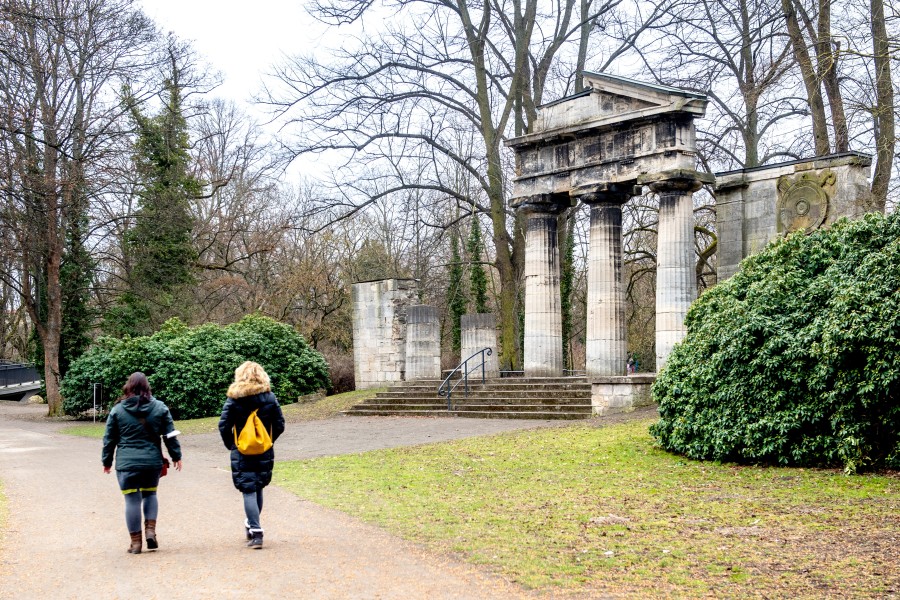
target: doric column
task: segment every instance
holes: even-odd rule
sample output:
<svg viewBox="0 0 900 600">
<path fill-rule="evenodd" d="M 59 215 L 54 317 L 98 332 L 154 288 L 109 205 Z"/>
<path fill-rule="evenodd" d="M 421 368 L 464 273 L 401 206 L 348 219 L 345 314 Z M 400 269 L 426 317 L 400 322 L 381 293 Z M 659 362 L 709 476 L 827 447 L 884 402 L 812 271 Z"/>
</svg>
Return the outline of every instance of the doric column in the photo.
<svg viewBox="0 0 900 600">
<path fill-rule="evenodd" d="M 696 297 L 696 288 L 693 205 L 692 194 L 701 187 L 701 180 L 687 176 L 651 182 L 650 188 L 659 195 L 659 205 L 657 257 L 656 308 L 656 371 L 660 372 L 675 344 L 683 339 L 686 332 L 684 321 L 688 308 Z"/>
<path fill-rule="evenodd" d="M 561 305 L 557 224 L 557 215 L 563 207 L 552 203 L 542 204 L 529 204 L 523 207 L 527 212 L 525 263 L 524 368 L 525 376 L 545 377 L 561 375 L 563 370 Z"/>
<path fill-rule="evenodd" d="M 622 279 L 622 205 L 635 193 L 632 185 L 628 189 L 616 190 L 598 190 L 577 195 L 579 199 L 590 206 L 590 240 L 588 260 L 586 346 L 586 372 L 588 376 L 619 376 L 625 374 L 627 357 L 625 295 Z"/>
</svg>

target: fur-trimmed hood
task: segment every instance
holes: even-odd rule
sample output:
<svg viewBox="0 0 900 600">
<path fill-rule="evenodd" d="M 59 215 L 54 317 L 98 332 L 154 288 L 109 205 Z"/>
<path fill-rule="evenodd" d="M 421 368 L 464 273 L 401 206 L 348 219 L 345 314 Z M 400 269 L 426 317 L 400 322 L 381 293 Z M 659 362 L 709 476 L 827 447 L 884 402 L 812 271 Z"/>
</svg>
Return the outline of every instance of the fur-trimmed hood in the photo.
<svg viewBox="0 0 900 600">
<path fill-rule="evenodd" d="M 228 390 L 227 395 L 230 398 L 236 399 L 271 391 L 269 385 L 258 382 L 253 382 L 243 381 L 241 382 L 235 382 L 230 385 Z"/>
</svg>

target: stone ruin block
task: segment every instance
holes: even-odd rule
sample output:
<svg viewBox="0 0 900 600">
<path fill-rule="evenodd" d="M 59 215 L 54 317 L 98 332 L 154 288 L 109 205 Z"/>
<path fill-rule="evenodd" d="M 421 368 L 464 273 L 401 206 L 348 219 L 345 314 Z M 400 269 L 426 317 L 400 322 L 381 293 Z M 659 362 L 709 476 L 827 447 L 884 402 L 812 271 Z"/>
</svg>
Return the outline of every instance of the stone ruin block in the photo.
<svg viewBox="0 0 900 600">
<path fill-rule="evenodd" d="M 487 313 L 461 315 L 461 361 L 466 359 L 475 353 L 485 348 L 491 349 L 491 355 L 485 354 L 485 377 L 490 378 L 499 377 L 498 347 L 497 340 L 496 319 L 495 315 Z M 469 368 L 471 372 L 470 377 L 481 377 L 481 369 L 476 371 L 472 363 L 476 364 L 480 362 L 480 357 L 470 361 Z"/>
<path fill-rule="evenodd" d="M 354 372 L 356 390 L 383 386 L 390 383 L 403 381 L 406 369 L 406 343 L 408 310 L 417 301 L 417 281 L 412 279 L 389 279 L 352 284 L 352 320 L 354 347 Z"/>
<path fill-rule="evenodd" d="M 759 252 L 772 240 L 798 230 L 809 233 L 820 227 L 828 227 L 841 217 L 856 218 L 875 209 L 869 189 L 870 156 L 861 153 L 849 152 L 809 159 L 716 174 L 716 223 L 719 239 L 717 254 L 717 278 L 721 281 L 735 274 L 742 259 Z"/>
<path fill-rule="evenodd" d="M 440 322 L 438 312 L 435 307 L 421 305 L 409 306 L 407 314 L 406 363 L 406 380 L 439 379 L 441 374 Z"/>
</svg>

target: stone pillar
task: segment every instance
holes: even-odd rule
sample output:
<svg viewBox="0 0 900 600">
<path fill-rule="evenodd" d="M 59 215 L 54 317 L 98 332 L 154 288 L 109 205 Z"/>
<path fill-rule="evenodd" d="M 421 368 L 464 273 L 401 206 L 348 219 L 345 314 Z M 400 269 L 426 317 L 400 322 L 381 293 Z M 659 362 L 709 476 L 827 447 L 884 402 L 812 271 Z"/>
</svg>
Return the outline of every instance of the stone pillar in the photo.
<svg viewBox="0 0 900 600">
<path fill-rule="evenodd" d="M 632 193 L 606 191 L 583 194 L 577 197 L 590 206 L 590 240 L 588 262 L 586 342 L 586 372 L 588 376 L 625 376 L 627 357 L 625 296 L 622 278 L 622 206 Z"/>
<path fill-rule="evenodd" d="M 461 361 L 467 359 L 473 354 L 485 348 L 491 348 L 491 355 L 485 354 L 485 377 L 490 378 L 499 377 L 496 319 L 495 315 L 487 313 L 477 313 L 461 315 Z M 481 371 L 474 371 L 474 366 L 480 360 L 476 357 L 469 365 L 472 377 L 480 377 Z"/>
<path fill-rule="evenodd" d="M 415 301 L 417 294 L 416 280 L 406 279 L 388 279 L 352 284 L 352 324 L 353 328 L 355 385 L 357 389 L 379 387 L 403 380 L 406 366 L 406 326 L 407 310 Z"/>
<path fill-rule="evenodd" d="M 657 257 L 656 308 L 656 371 L 660 372 L 675 344 L 684 338 L 686 331 L 684 321 L 688 308 L 696 297 L 694 226 L 692 194 L 702 186 L 699 180 L 686 177 L 652 182 L 650 188 L 659 195 L 659 205 Z"/>
<path fill-rule="evenodd" d="M 552 204 L 527 206 L 525 261 L 524 367 L 525 376 L 537 377 L 558 376 L 562 374 L 563 364 L 562 348 L 563 350 L 557 220 L 557 215 L 561 207 Z"/>
<path fill-rule="evenodd" d="M 406 353 L 406 380 L 439 379 L 441 374 L 440 354 L 440 325 L 437 309 L 431 306 L 416 305 L 408 307 L 407 316 Z"/>
</svg>

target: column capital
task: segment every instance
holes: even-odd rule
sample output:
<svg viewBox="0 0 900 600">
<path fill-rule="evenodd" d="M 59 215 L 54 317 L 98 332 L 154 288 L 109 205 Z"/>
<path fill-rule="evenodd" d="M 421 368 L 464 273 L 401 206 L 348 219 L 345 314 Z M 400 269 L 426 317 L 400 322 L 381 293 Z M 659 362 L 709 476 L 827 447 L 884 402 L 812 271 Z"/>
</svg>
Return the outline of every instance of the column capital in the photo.
<svg viewBox="0 0 900 600">
<path fill-rule="evenodd" d="M 628 183 L 609 183 L 608 182 L 595 185 L 575 188 L 570 191 L 570 196 L 575 200 L 579 200 L 587 204 L 605 202 L 623 204 L 633 197 L 641 194 L 641 187 Z"/>
<path fill-rule="evenodd" d="M 659 193 L 672 192 L 691 193 L 699 190 L 702 185 L 715 183 L 715 178 L 712 174 L 686 169 L 675 169 L 639 176 L 638 184 L 649 186 L 652 191 Z"/>
<path fill-rule="evenodd" d="M 516 198 L 511 201 L 511 206 L 517 210 L 530 214 L 532 213 L 551 214 L 559 214 L 574 205 L 573 201 L 567 196 L 562 196 L 559 194 L 539 194 L 535 195 Z"/>
</svg>

